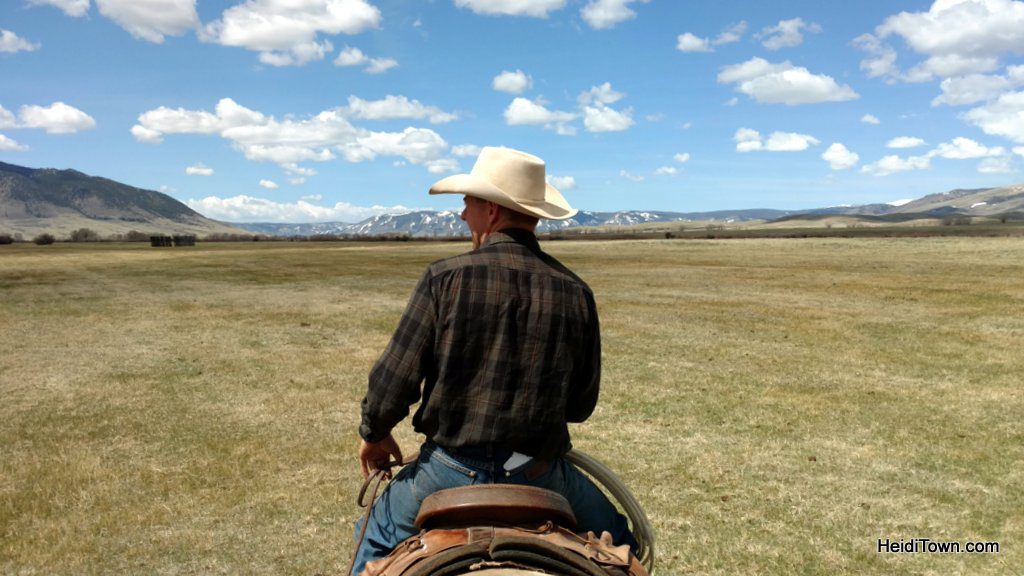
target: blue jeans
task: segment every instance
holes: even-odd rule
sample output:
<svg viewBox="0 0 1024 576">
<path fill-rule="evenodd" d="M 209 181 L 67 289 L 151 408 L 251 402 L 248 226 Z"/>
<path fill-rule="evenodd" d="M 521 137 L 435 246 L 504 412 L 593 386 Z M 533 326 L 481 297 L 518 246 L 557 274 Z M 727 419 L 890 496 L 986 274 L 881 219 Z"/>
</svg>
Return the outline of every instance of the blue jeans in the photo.
<svg viewBox="0 0 1024 576">
<path fill-rule="evenodd" d="M 400 542 L 420 532 L 413 524 L 420 506 L 425 497 L 438 490 L 475 484 L 508 483 L 530 485 L 548 489 L 561 494 L 568 500 L 577 519 L 576 531 L 610 532 L 616 545 L 629 544 L 635 553 L 637 545 L 626 520 L 593 482 L 570 463 L 562 459 L 554 460 L 547 471 L 534 478 L 526 478 L 526 470 L 531 468 L 531 462 L 512 470 L 508 476 L 502 466 L 504 460 L 470 458 L 451 454 L 428 440 L 422 447 L 417 461 L 401 469 L 395 476 L 374 505 L 364 539 L 357 553 L 354 574 L 360 574 L 367 562 L 387 556 Z M 359 535 L 362 518 L 355 525 L 355 537 Z"/>
</svg>

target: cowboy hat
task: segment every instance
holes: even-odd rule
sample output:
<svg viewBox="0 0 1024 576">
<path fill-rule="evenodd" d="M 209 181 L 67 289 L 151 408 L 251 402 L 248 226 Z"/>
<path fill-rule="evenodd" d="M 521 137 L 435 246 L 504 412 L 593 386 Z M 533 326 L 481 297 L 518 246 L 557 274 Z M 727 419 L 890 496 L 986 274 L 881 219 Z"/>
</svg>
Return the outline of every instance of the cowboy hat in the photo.
<svg viewBox="0 0 1024 576">
<path fill-rule="evenodd" d="M 502 147 L 483 147 L 470 174 L 459 174 L 447 177 L 435 183 L 429 190 L 429 194 L 462 194 L 486 200 L 516 211 L 540 218 L 562 220 L 570 218 L 577 214 L 558 190 L 545 181 L 545 163 L 540 158 L 520 151 Z"/>
</svg>

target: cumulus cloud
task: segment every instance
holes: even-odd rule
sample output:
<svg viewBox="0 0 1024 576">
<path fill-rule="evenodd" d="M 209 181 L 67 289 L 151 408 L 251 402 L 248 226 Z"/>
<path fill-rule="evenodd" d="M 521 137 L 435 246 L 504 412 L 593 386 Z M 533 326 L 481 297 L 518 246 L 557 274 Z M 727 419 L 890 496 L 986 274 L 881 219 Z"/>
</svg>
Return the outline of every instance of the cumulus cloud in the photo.
<svg viewBox="0 0 1024 576">
<path fill-rule="evenodd" d="M 561 191 L 574 189 L 576 186 L 576 182 L 574 176 L 562 176 L 548 175 L 546 178 L 547 183 Z"/>
<path fill-rule="evenodd" d="M 747 128 L 740 128 L 734 135 L 737 152 L 765 151 L 778 152 L 793 152 L 806 150 L 809 146 L 820 144 L 819 140 L 809 135 L 787 132 L 774 132 L 765 140 L 758 131 Z"/>
<path fill-rule="evenodd" d="M 17 127 L 28 128 L 40 128 L 51 134 L 68 134 L 90 129 L 96 126 L 95 120 L 83 111 L 62 102 L 56 102 L 47 107 L 32 105 L 22 106 L 19 111 L 20 122 Z"/>
<path fill-rule="evenodd" d="M 541 18 L 547 18 L 550 12 L 562 9 L 566 5 L 566 0 L 455 0 L 455 5 L 460 8 L 467 8 L 477 14 L 496 16 L 506 15 L 511 16 L 525 16 Z"/>
<path fill-rule="evenodd" d="M 1024 146 L 1020 147 L 1014 147 L 1012 148 L 1012 152 L 1022 157 L 1024 157 Z"/>
<path fill-rule="evenodd" d="M 992 174 L 999 174 L 1013 172 L 1010 156 L 1000 156 L 1002 157 L 987 158 L 980 163 L 977 168 L 977 171 L 981 173 Z"/>
<path fill-rule="evenodd" d="M 201 39 L 227 46 L 240 47 L 259 52 L 261 62 L 273 66 L 302 65 L 310 61 L 324 58 L 334 48 L 328 40 L 320 40 L 320 35 L 355 34 L 378 27 L 381 19 L 381 12 L 365 0 L 325 0 L 296 2 L 292 0 L 247 0 L 224 11 L 221 18 L 202 27 Z M 376 70 L 387 69 L 389 62 L 378 63 L 375 68 L 371 59 L 366 63 Z"/>
<path fill-rule="evenodd" d="M 970 110 L 963 114 L 963 118 L 981 129 L 987 134 L 1005 137 L 1016 143 L 1024 143 L 1024 91 L 1005 93 L 995 100 L 984 105 Z"/>
<path fill-rule="evenodd" d="M 305 176 L 295 164 L 308 161 L 320 162 L 334 160 L 337 152 L 350 162 L 372 161 L 379 156 L 397 156 L 431 171 L 451 167 L 451 161 L 444 158 L 448 145 L 438 134 L 428 129 L 410 127 L 401 132 L 374 132 L 352 125 L 340 109 L 328 110 L 304 119 L 288 118 L 281 120 L 241 106 L 229 98 L 219 101 L 214 112 L 177 109 L 162 107 L 142 113 L 131 132 L 139 141 L 157 143 L 167 134 L 186 134 L 217 135 L 229 141 L 250 160 L 274 162 L 289 170 Z"/>
<path fill-rule="evenodd" d="M 618 111 L 603 105 L 597 105 L 595 106 L 584 106 L 583 111 L 584 125 L 587 130 L 591 132 L 603 132 L 624 131 L 634 124 L 632 117 L 632 109 L 627 109 L 623 111 Z"/>
<path fill-rule="evenodd" d="M 674 161 L 681 163 L 685 163 L 689 161 L 691 157 L 689 153 L 678 153 L 673 156 Z"/>
<path fill-rule="evenodd" d="M 90 0 L 27 0 L 30 5 L 48 5 L 56 7 L 63 11 L 66 15 L 74 17 L 81 17 L 86 15 L 90 7 Z"/>
<path fill-rule="evenodd" d="M 711 40 L 699 37 L 689 32 L 684 33 L 677 36 L 677 50 L 684 52 L 715 52 L 712 46 L 716 46 L 736 42 L 740 40 L 747 27 L 745 20 L 731 26 L 719 34 L 715 39 Z"/>
<path fill-rule="evenodd" d="M 800 18 L 780 21 L 776 26 L 764 28 L 755 38 L 763 39 L 762 45 L 771 50 L 778 50 L 787 47 L 799 46 L 803 41 L 803 31 L 811 33 L 821 33 L 821 27 L 815 23 L 806 23 Z"/>
<path fill-rule="evenodd" d="M 581 9 L 580 14 L 584 21 L 594 29 L 609 29 L 622 22 L 636 17 L 636 13 L 628 5 L 640 1 L 645 3 L 650 0 L 589 0 L 588 4 Z"/>
<path fill-rule="evenodd" d="M 520 97 L 516 97 L 506 109 L 504 115 L 507 125 L 543 125 L 546 129 L 551 129 L 562 135 L 571 135 L 576 131 L 566 124 L 576 119 L 579 115 L 569 112 L 548 110 L 543 103 Z"/>
<path fill-rule="evenodd" d="M 162 43 L 166 36 L 179 36 L 190 30 L 197 29 L 200 23 L 196 8 L 196 0 L 149 0 L 142 2 L 135 0 L 96 0 L 97 7 L 102 15 L 113 21 L 136 38 L 155 43 Z"/>
<path fill-rule="evenodd" d="M 988 157 L 1001 156 L 1005 154 L 1005 149 L 1001 147 L 997 147 L 989 148 L 971 139 L 963 137 L 958 137 L 949 142 L 942 143 L 928 154 L 944 158 L 957 160 L 972 159 Z"/>
<path fill-rule="evenodd" d="M 657 168 L 654 172 L 655 175 L 668 175 L 673 176 L 679 174 L 679 169 L 675 167 L 669 166 L 664 166 Z"/>
<path fill-rule="evenodd" d="M 880 120 L 876 117 L 870 114 L 866 114 L 861 117 L 860 121 L 867 124 L 876 125 L 880 124 Z"/>
<path fill-rule="evenodd" d="M 12 152 L 27 151 L 29 148 L 2 134 L 0 134 L 0 151 Z"/>
<path fill-rule="evenodd" d="M 332 206 L 319 206 L 302 199 L 294 203 L 280 203 L 265 199 L 241 195 L 228 198 L 223 198 L 212 196 L 200 199 L 190 199 L 185 202 L 189 207 L 210 218 L 232 222 L 313 222 L 336 221 L 353 223 L 382 214 L 398 214 L 410 212 L 411 209 L 400 205 L 389 207 L 380 206 L 362 207 L 343 202 L 336 203 Z"/>
<path fill-rule="evenodd" d="M 894 155 L 888 155 L 873 163 L 862 166 L 861 171 L 863 173 L 878 176 L 885 176 L 896 173 L 906 171 L 928 169 L 930 166 L 930 158 L 927 156 L 920 156 L 904 158 Z"/>
<path fill-rule="evenodd" d="M 394 67 L 398 66 L 398 62 L 391 58 L 372 58 L 364 54 L 360 49 L 351 47 L 346 47 L 340 51 L 333 62 L 335 66 L 343 67 L 364 66 L 364 71 L 370 74 L 380 74 Z"/>
<path fill-rule="evenodd" d="M 13 128 L 17 127 L 17 122 L 15 116 L 11 112 L 7 110 L 0 104 L 0 129 L 9 128 Z"/>
<path fill-rule="evenodd" d="M 892 139 L 886 143 L 886 147 L 897 149 L 904 149 L 917 147 L 925 145 L 925 141 L 919 138 L 915 137 L 900 136 Z"/>
<path fill-rule="evenodd" d="M 260 186 L 266 189 L 271 190 L 279 188 L 279 186 L 276 182 L 266 179 L 262 179 L 258 182 Z"/>
<path fill-rule="evenodd" d="M 711 48 L 710 41 L 706 38 L 701 38 L 689 32 L 685 32 L 677 37 L 677 50 L 687 53 L 696 52 L 714 52 L 713 48 Z"/>
<path fill-rule="evenodd" d="M 620 170 L 620 175 L 621 177 L 634 182 L 641 182 L 645 180 L 644 176 L 640 175 L 636 175 L 629 172 L 625 170 Z"/>
<path fill-rule="evenodd" d="M 469 144 L 464 144 L 462 145 L 458 145 L 452 146 L 451 151 L 453 156 L 462 157 L 474 157 L 478 156 L 481 150 L 480 146 Z"/>
<path fill-rule="evenodd" d="M 40 48 L 40 44 L 30 42 L 18 36 L 13 32 L 5 29 L 0 29 L 0 52 L 15 53 L 22 51 L 33 51 Z"/>
<path fill-rule="evenodd" d="M 774 63 L 755 57 L 745 62 L 724 67 L 717 76 L 718 83 L 735 84 L 737 90 L 753 98 L 760 103 L 777 103 L 792 105 L 845 101 L 859 98 L 858 94 L 848 85 L 839 86 L 831 76 L 813 74 L 805 68 L 792 65 L 789 61 Z"/>
<path fill-rule="evenodd" d="M 210 176 L 214 175 L 214 170 L 211 168 L 206 166 L 202 163 L 198 163 L 193 165 L 186 168 L 184 172 L 188 175 L 203 176 Z"/>
<path fill-rule="evenodd" d="M 417 100 L 411 100 L 404 96 L 388 95 L 380 100 L 371 101 L 352 96 L 348 98 L 348 106 L 345 111 L 353 118 L 368 120 L 408 119 L 427 119 L 433 124 L 452 122 L 458 118 L 456 114 L 443 111 L 437 107 L 424 105 Z"/>
<path fill-rule="evenodd" d="M 998 69 L 1000 57 L 1009 54 L 1023 54 L 1024 50 L 1024 4 L 1018 0 L 936 0 L 926 12 L 903 12 L 889 17 L 870 34 L 860 37 L 854 44 L 872 54 L 870 58 L 862 62 L 862 68 L 869 71 L 869 76 L 884 76 L 890 81 L 899 80 L 914 82 L 928 81 L 936 76 L 945 77 L 986 73 Z M 901 74 L 895 63 L 895 51 L 882 40 L 891 37 L 900 37 L 913 51 L 925 56 L 925 60 L 913 67 L 905 74 Z"/>
<path fill-rule="evenodd" d="M 842 143 L 832 143 L 828 148 L 820 157 L 827 162 L 832 170 L 843 170 L 851 168 L 859 162 L 859 155 L 849 150 Z"/>
<path fill-rule="evenodd" d="M 578 96 L 577 101 L 582 105 L 596 104 L 603 105 L 615 103 L 623 98 L 624 94 L 614 91 L 608 81 L 598 86 L 593 86 L 587 91 L 583 92 Z"/>
<path fill-rule="evenodd" d="M 1006 67 L 1006 75 L 995 75 L 973 74 L 952 78 L 946 78 L 939 84 L 943 94 L 932 100 L 932 106 L 944 105 L 957 106 L 992 100 L 1004 93 L 1024 84 L 1024 65 Z"/>
<path fill-rule="evenodd" d="M 507 71 L 503 71 L 492 80 L 492 86 L 494 90 L 518 95 L 532 87 L 532 78 L 521 70 L 517 69 L 515 72 Z"/>
</svg>

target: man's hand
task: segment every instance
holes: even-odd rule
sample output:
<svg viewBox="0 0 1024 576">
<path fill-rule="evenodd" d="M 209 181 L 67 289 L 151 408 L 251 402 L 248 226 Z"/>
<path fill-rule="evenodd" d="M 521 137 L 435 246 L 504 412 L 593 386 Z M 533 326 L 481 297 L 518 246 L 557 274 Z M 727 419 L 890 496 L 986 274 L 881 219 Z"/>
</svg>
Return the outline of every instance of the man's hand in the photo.
<svg viewBox="0 0 1024 576">
<path fill-rule="evenodd" d="M 403 459 L 400 447 L 397 442 L 389 432 L 388 436 L 378 442 L 372 443 L 362 440 L 359 450 L 359 457 L 361 468 L 364 479 L 368 477 L 372 470 L 387 470 L 386 476 L 390 478 L 390 473 L 388 463 L 392 458 L 397 462 L 401 463 Z"/>
</svg>

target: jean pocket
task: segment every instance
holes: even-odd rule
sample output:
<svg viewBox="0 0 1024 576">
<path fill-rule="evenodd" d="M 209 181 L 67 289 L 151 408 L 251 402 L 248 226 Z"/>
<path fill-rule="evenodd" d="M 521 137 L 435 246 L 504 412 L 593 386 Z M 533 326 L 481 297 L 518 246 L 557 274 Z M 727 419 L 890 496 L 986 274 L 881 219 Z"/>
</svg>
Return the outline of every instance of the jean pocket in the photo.
<svg viewBox="0 0 1024 576">
<path fill-rule="evenodd" d="M 422 456 L 417 463 L 417 471 L 413 483 L 414 492 L 418 500 L 422 501 L 428 495 L 439 490 L 469 485 L 475 483 L 479 477 L 478 473 L 437 450 Z"/>
</svg>

